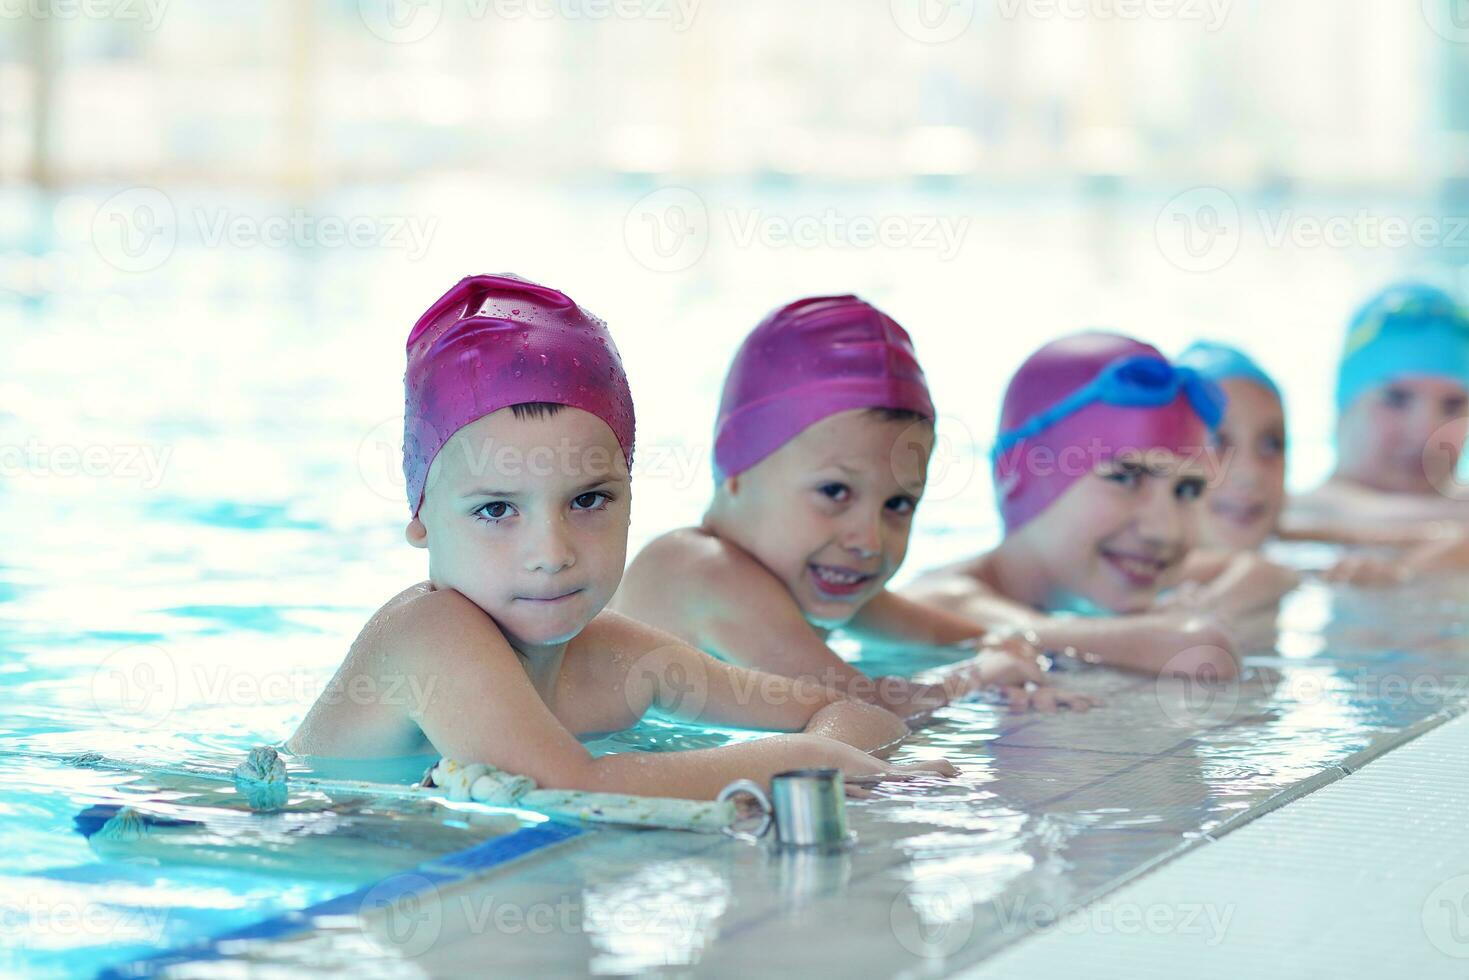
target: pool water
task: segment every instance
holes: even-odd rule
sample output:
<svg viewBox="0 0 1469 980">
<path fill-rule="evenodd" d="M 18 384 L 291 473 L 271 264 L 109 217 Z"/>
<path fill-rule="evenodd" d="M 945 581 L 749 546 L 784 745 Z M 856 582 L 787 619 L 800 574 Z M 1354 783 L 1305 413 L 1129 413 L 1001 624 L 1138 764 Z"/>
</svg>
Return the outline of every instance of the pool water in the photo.
<svg viewBox="0 0 1469 980">
<path fill-rule="evenodd" d="M 896 312 L 912 329 L 944 415 L 933 492 L 921 508 L 906 573 L 989 545 L 997 533 L 981 458 L 1005 373 L 1044 335 L 1104 321 L 1134 329 L 1175 350 L 1198 332 L 1254 342 L 1292 393 L 1298 437 L 1291 482 L 1304 487 L 1323 472 L 1327 379 L 1317 375 L 1342 318 L 1361 292 L 1416 256 L 1242 250 L 1234 264 L 1203 281 L 1169 265 L 1154 241 L 1152 197 L 1006 199 L 977 189 L 705 188 L 711 206 L 754 199 L 794 215 L 829 205 L 969 214 L 978 228 L 955 257 L 886 250 L 793 251 L 712 239 L 703 260 L 684 276 L 649 270 L 623 242 L 628 209 L 652 188 L 642 182 L 552 191 L 450 180 L 420 187 L 369 189 L 310 202 L 320 213 L 349 214 L 378 205 L 438 220 L 425 257 L 377 250 L 208 246 L 186 234 L 156 268 L 130 266 L 97 242 L 94 220 L 114 187 L 60 196 L 0 190 L 0 324 L 9 354 L 0 364 L 0 740 L 0 971 L 82 975 L 347 893 L 491 829 L 457 826 L 453 814 L 366 809 L 326 822 L 257 821 L 149 775 L 67 763 L 82 754 L 227 772 L 252 747 L 288 737 L 375 606 L 424 574 L 422 553 L 405 546 L 398 460 L 403 335 L 424 305 L 465 272 L 513 270 L 564 286 L 609 320 L 628 365 L 641 416 L 632 549 L 667 527 L 696 520 L 706 499 L 713 392 L 737 339 L 766 310 L 801 293 L 857 289 Z M 1016 716 L 983 701 L 948 707 L 900 753 L 952 758 L 965 770 L 956 784 L 900 786 L 853 805 L 853 821 L 885 875 L 908 882 L 915 917 L 1010 896 L 1062 905 L 1235 820 L 1278 793 L 1465 705 L 1466 583 L 1390 592 L 1335 589 L 1308 580 L 1273 617 L 1261 617 L 1244 681 L 1217 691 L 1182 691 L 1095 669 L 1064 677 L 1108 699 L 1087 717 Z M 101 803 L 195 820 L 241 859 L 228 866 L 121 858 L 73 830 L 77 814 Z M 645 969 L 675 961 L 728 963 L 740 950 L 711 936 L 706 946 L 636 944 L 601 935 L 567 948 L 583 969 Z M 652 874 L 585 888 L 585 901 L 642 900 L 675 880 L 720 896 L 756 886 L 752 871 L 736 864 L 671 862 Z M 589 740 L 595 751 L 695 748 L 750 734 L 697 731 L 653 720 L 630 732 Z M 299 203 L 246 194 L 170 191 L 177 214 L 276 213 Z M 869 672 L 908 672 L 949 659 L 950 651 L 861 650 L 841 646 Z M 956 962 L 1016 937 L 981 925 Z M 382 779 L 417 777 L 424 759 L 378 770 Z M 1247 305 L 1260 294 L 1276 296 L 1273 322 Z M 1330 555 L 1305 547 L 1287 557 L 1318 568 Z M 1283 351 L 1278 322 L 1298 325 Z M 890 942 L 899 965 L 914 955 Z"/>
</svg>

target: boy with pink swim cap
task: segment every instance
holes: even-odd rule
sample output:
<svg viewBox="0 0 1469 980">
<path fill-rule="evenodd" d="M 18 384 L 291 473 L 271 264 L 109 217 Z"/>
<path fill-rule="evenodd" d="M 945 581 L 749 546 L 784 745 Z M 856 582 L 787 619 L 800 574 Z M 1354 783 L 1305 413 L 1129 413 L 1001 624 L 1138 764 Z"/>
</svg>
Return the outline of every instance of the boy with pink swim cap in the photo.
<svg viewBox="0 0 1469 980">
<path fill-rule="evenodd" d="M 1198 533 L 1198 500 L 1206 490 L 1205 460 L 1212 431 L 1222 416 L 1225 400 L 1217 385 L 1192 370 L 1171 364 L 1151 345 L 1116 334 L 1090 331 L 1047 343 L 1021 365 L 1006 389 L 992 469 L 1005 535 L 999 546 L 981 557 L 927 574 L 906 590 L 909 597 L 987 622 L 1007 622 L 1030 631 L 1039 645 L 1110 665 L 1143 671 L 1232 678 L 1237 671 L 1230 637 L 1219 622 L 1187 610 L 1161 607 L 1158 594 L 1178 584 Z M 1228 616 L 1277 598 L 1291 583 L 1266 584 L 1248 576 L 1223 578 L 1194 592 L 1191 603 L 1213 615 Z M 1081 617 L 1051 615 L 1081 608 L 1113 615 Z"/>
<path fill-rule="evenodd" d="M 717 487 L 702 525 L 673 531 L 651 542 L 632 562 L 613 607 L 731 662 L 821 683 L 909 717 L 979 687 L 1004 686 L 1017 706 L 1088 708 L 1091 699 L 1043 686 L 1036 650 L 1013 638 L 947 669 L 930 684 L 894 677 L 869 678 L 838 656 L 826 642 L 835 627 L 890 640 L 947 645 L 978 641 L 986 630 L 971 621 L 902 599 L 884 587 L 903 561 L 934 442 L 934 407 L 908 335 L 894 320 L 853 295 L 806 298 L 774 311 L 744 340 L 726 376 L 713 450 Z"/>
<path fill-rule="evenodd" d="M 634 431 L 633 403 L 617 351 L 603 323 L 560 292 L 511 276 L 476 276 L 462 280 L 420 318 L 408 338 L 404 464 L 410 510 L 408 543 L 428 551 L 429 578 L 388 601 L 365 626 L 335 677 L 288 743 L 294 753 L 326 757 L 384 758 L 433 753 L 530 777 L 545 787 L 708 798 L 737 778 L 760 780 L 793 767 L 832 766 L 855 778 L 954 772 L 943 760 L 896 767 L 866 753 L 907 734 L 901 720 L 815 684 L 759 675 L 726 665 L 649 627 L 604 609 L 621 580 L 626 553 Z M 626 728 L 652 708 L 708 724 L 798 732 L 715 749 L 592 757 L 575 736 Z"/>
</svg>

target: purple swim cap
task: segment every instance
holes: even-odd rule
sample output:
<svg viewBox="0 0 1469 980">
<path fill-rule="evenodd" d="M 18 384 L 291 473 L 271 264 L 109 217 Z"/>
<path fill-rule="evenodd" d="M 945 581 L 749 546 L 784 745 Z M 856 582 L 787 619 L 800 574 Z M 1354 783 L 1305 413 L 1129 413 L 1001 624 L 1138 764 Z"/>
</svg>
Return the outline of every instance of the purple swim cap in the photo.
<svg viewBox="0 0 1469 980">
<path fill-rule="evenodd" d="M 854 295 L 804 298 L 774 311 L 749 334 L 737 352 L 726 379 L 715 432 L 714 461 L 718 480 L 746 471 L 816 422 L 842 411 L 867 408 L 909 410 L 932 419 L 934 412 L 923 373 L 918 363 L 909 336 L 897 322 Z"/>
<path fill-rule="evenodd" d="M 1073 484 L 1102 463 L 1125 450 L 1165 449 L 1181 456 L 1202 450 L 1224 404 L 1218 388 L 1191 370 L 1172 367 L 1154 346 L 1114 333 L 1088 332 L 1061 338 L 1040 348 L 1019 367 L 1006 389 L 993 468 L 997 502 L 1008 533 L 1014 531 L 1043 512 Z M 1136 383 L 1126 370 L 1135 365 L 1145 368 Z M 1120 366 L 1125 368 L 1120 378 L 1110 377 Z"/>
<path fill-rule="evenodd" d="M 464 278 L 428 309 L 416 323 L 407 340 L 404 466 L 409 504 L 415 518 L 421 505 L 428 473 L 434 457 L 457 430 L 482 417 L 509 406 L 527 402 L 546 402 L 577 408 L 597 416 L 611 428 L 631 469 L 635 428 L 633 404 L 620 357 L 604 322 L 583 309 L 563 293 L 512 275 L 483 275 Z"/>
</svg>

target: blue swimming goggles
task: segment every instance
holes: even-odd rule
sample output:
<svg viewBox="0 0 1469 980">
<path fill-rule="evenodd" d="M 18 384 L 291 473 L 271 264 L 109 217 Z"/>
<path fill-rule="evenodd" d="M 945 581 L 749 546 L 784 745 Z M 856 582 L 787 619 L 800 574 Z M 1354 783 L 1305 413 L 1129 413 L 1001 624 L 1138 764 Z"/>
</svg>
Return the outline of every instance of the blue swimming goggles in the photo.
<svg viewBox="0 0 1469 980">
<path fill-rule="evenodd" d="M 1000 435 L 992 451 L 992 458 L 996 459 L 1020 441 L 1035 436 L 1091 404 L 1099 402 L 1119 407 L 1140 408 L 1155 408 L 1169 405 L 1181 391 L 1211 431 L 1216 428 L 1223 416 L 1227 398 L 1220 387 L 1191 368 L 1175 366 L 1158 357 L 1142 355 L 1120 359 L 1108 365 L 1090 382 L 1047 409 L 1033 416 L 1019 426 Z"/>
</svg>

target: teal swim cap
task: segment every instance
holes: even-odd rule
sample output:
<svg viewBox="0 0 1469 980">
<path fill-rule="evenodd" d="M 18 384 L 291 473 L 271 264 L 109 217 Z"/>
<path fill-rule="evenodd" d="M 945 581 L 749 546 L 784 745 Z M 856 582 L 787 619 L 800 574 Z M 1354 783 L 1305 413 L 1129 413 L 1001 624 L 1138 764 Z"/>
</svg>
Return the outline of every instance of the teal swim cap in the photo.
<svg viewBox="0 0 1469 980">
<path fill-rule="evenodd" d="M 1248 355 L 1238 348 L 1219 342 L 1203 340 L 1194 343 L 1175 359 L 1175 364 L 1192 368 L 1201 375 L 1217 384 L 1229 380 L 1247 380 L 1257 383 L 1273 394 L 1277 400 L 1283 401 L 1282 394 L 1276 383 L 1263 368 Z"/>
<path fill-rule="evenodd" d="M 1445 378 L 1469 388 L 1469 314 L 1447 293 L 1435 287 L 1412 282 L 1392 285 L 1367 302 L 1350 321 L 1338 374 L 1335 403 L 1340 414 L 1363 393 L 1405 375 L 1424 375 Z"/>
</svg>

